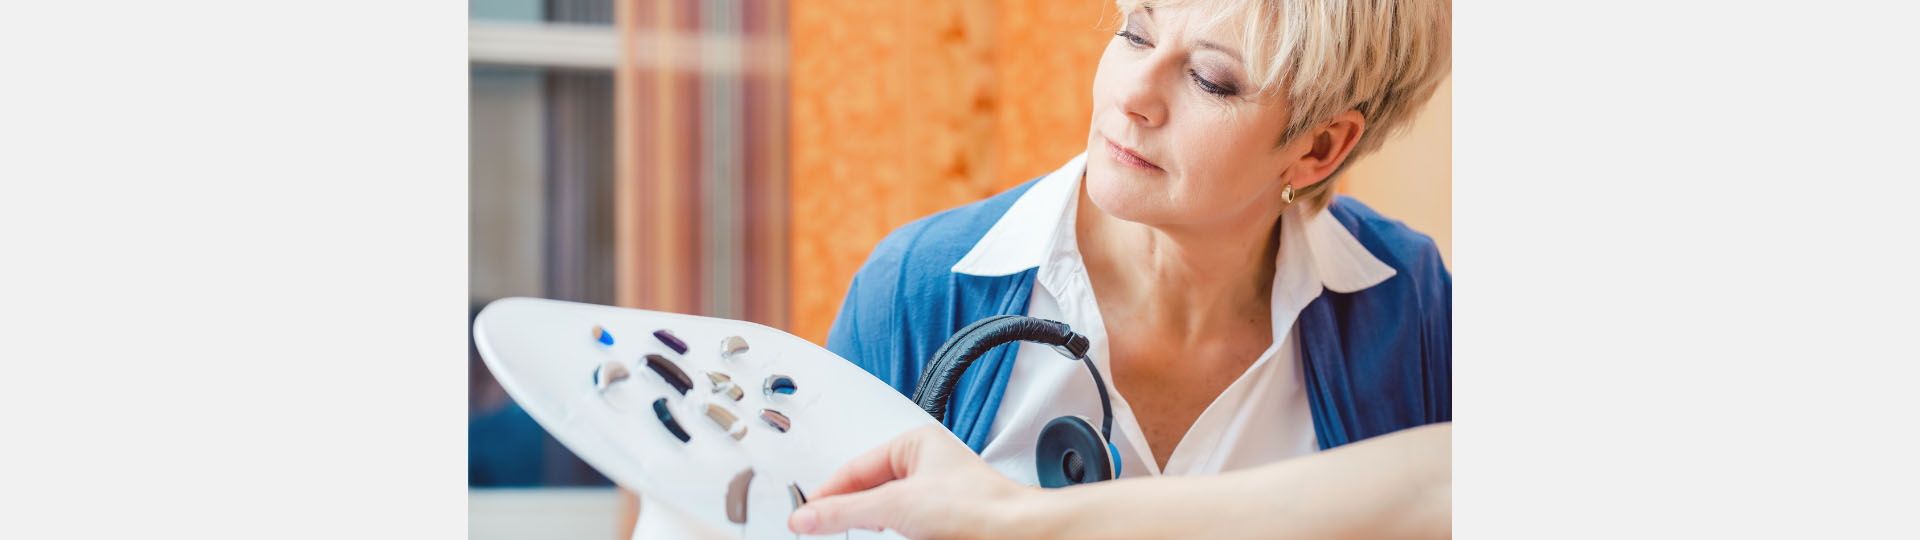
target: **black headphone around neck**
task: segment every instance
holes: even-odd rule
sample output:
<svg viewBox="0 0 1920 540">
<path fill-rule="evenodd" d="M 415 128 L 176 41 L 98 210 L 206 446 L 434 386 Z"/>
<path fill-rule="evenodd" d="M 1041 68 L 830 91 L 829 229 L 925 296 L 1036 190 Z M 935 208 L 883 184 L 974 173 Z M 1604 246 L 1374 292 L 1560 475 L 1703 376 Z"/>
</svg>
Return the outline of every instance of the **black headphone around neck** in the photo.
<svg viewBox="0 0 1920 540">
<path fill-rule="evenodd" d="M 1093 377 L 1102 408 L 1103 423 L 1097 432 L 1091 422 L 1081 416 L 1064 416 L 1053 419 L 1043 428 L 1036 446 L 1036 470 L 1042 487 L 1052 488 L 1113 479 L 1119 475 L 1117 451 L 1110 442 L 1112 413 L 1105 383 L 1094 363 L 1087 357 L 1088 339 L 1071 331 L 1068 324 L 1050 320 L 1016 315 L 1000 315 L 976 321 L 957 332 L 943 344 L 921 374 L 913 400 L 937 420 L 943 420 L 952 391 L 971 364 L 991 349 L 1010 342 L 1025 341 L 1049 344 L 1068 358 L 1080 360 Z"/>
</svg>

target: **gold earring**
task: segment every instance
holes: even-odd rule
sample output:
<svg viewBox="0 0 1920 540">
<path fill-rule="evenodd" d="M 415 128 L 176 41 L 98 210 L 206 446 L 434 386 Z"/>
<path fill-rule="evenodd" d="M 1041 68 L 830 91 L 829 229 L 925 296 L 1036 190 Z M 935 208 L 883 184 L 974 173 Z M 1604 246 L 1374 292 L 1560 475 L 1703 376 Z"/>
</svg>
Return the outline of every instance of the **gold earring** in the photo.
<svg viewBox="0 0 1920 540">
<path fill-rule="evenodd" d="M 1281 197 L 1285 203 L 1289 204 L 1293 203 L 1295 198 L 1293 186 L 1289 183 L 1284 185 L 1283 189 L 1281 193 Z"/>
</svg>

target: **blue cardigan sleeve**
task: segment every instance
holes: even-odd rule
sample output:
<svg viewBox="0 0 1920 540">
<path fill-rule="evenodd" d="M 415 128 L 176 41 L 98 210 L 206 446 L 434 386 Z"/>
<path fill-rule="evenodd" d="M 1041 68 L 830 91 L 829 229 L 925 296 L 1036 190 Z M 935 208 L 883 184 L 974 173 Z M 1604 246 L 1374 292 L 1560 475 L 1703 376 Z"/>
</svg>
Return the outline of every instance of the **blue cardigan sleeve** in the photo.
<svg viewBox="0 0 1920 540">
<path fill-rule="evenodd" d="M 899 292 L 901 270 L 900 266 L 906 257 L 905 240 L 910 237 L 900 232 L 914 227 L 909 225 L 883 239 L 853 278 L 827 339 L 828 350 L 844 358 L 893 387 L 902 394 L 910 396 L 918 377 L 917 368 L 903 352 L 908 331 L 896 300 Z"/>
<path fill-rule="evenodd" d="M 860 287 L 860 278 L 857 273 L 844 299 L 838 314 L 830 328 L 826 343 L 827 350 L 857 365 L 867 368 L 865 360 L 867 356 L 863 353 L 860 341 L 856 312 L 858 303 L 857 295 Z"/>
<path fill-rule="evenodd" d="M 1424 271 L 1428 273 L 1426 297 L 1432 299 L 1432 305 L 1423 306 L 1421 330 L 1423 352 L 1422 357 L 1426 365 L 1426 387 L 1428 423 L 1451 422 L 1451 277 L 1436 249 L 1425 259 Z"/>
<path fill-rule="evenodd" d="M 1025 313 L 1033 281 L 1034 270 L 1003 276 L 975 276 L 953 273 L 950 269 L 1037 179 L 990 198 L 924 217 L 892 231 L 876 247 L 854 276 L 827 339 L 827 348 L 889 385 L 904 396 L 912 396 L 925 363 L 955 331 L 974 320 L 995 315 Z M 943 423 L 977 452 L 984 447 L 1011 369 L 1014 348 L 1004 347 L 980 358 L 955 387 L 953 402 Z"/>
<path fill-rule="evenodd" d="M 917 373 L 906 374 L 908 368 L 890 344 L 901 337 L 890 316 L 892 291 L 879 285 L 864 266 L 855 276 L 827 338 L 827 349 L 891 386 L 903 395 L 910 397 L 917 382 Z"/>
<path fill-rule="evenodd" d="M 1357 201 L 1342 195 L 1331 209 L 1340 220 L 1371 253 L 1396 269 L 1396 276 L 1372 287 L 1351 293 L 1326 293 L 1303 310 L 1300 321 L 1303 369 L 1320 444 L 1325 449 L 1416 426 L 1451 421 L 1451 277 L 1433 239 L 1381 215 Z"/>
</svg>

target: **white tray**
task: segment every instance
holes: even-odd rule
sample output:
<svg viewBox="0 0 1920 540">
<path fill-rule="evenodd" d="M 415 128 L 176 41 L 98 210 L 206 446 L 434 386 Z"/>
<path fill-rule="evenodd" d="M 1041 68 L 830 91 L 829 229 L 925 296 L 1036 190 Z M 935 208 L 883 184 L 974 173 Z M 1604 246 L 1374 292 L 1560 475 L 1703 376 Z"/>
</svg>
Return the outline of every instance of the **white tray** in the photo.
<svg viewBox="0 0 1920 540">
<path fill-rule="evenodd" d="M 808 493 L 842 464 L 912 428 L 937 423 L 911 401 L 853 364 L 808 341 L 762 325 L 740 321 L 531 298 L 507 298 L 489 304 L 477 318 L 473 331 L 479 352 L 500 384 L 537 422 L 584 461 L 620 485 L 664 503 L 707 528 L 748 538 L 795 538 L 785 525 L 793 506 L 786 487 L 792 482 Z M 728 482 L 748 466 L 752 468 L 745 525 L 728 521 L 725 508 Z M 692 389 L 683 396 L 646 365 L 647 354 L 658 354 L 677 364 L 693 381 Z M 707 403 L 720 403 L 747 425 L 745 437 L 737 441 L 704 414 Z M 602 392 L 594 385 L 594 371 L 606 361 L 622 362 L 632 375 Z M 683 444 L 658 420 L 651 403 L 663 396 L 690 439 Z M 715 391 L 705 372 L 726 373 L 746 394 L 737 402 Z M 791 395 L 767 394 L 762 383 L 774 373 L 791 377 L 797 388 Z M 744 355 L 723 360 L 720 343 L 729 336 L 743 337 L 751 347 Z M 778 410 L 791 420 L 791 430 L 781 434 L 759 418 L 761 409 Z M 676 353 L 652 334 L 666 328 L 689 346 L 685 354 Z M 595 341 L 596 325 L 613 335 L 610 347 Z M 895 534 L 855 531 L 851 537 L 901 538 Z"/>
</svg>

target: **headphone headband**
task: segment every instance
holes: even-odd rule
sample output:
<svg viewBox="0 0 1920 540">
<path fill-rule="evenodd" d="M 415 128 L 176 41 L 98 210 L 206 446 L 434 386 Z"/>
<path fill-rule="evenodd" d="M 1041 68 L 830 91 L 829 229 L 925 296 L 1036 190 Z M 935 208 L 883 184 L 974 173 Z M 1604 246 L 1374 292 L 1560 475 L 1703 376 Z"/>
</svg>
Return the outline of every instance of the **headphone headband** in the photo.
<svg viewBox="0 0 1920 540">
<path fill-rule="evenodd" d="M 922 372 L 912 400 L 937 420 L 943 421 L 952 392 L 969 366 L 987 352 L 1001 345 L 1019 341 L 1035 342 L 1051 345 L 1064 356 L 1082 361 L 1094 380 L 1103 412 L 1102 437 L 1110 437 L 1112 418 L 1111 408 L 1105 383 L 1097 368 L 1086 354 L 1090 346 L 1089 339 L 1076 333 L 1065 323 L 1045 319 L 1015 315 L 1000 315 L 979 320 L 964 327 L 943 344 Z"/>
</svg>

